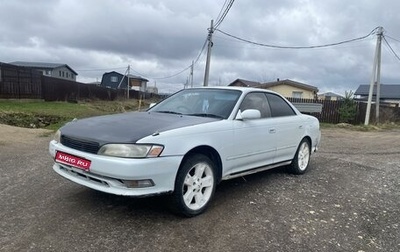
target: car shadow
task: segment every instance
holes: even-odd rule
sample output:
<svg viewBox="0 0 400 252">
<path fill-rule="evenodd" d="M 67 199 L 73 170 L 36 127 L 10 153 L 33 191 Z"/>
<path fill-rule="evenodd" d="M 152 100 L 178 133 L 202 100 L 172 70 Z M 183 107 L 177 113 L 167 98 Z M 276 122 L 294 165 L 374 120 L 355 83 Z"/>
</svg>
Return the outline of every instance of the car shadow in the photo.
<svg viewBox="0 0 400 252">
<path fill-rule="evenodd" d="M 104 214 L 116 214 L 131 218 L 162 218 L 168 216 L 167 218 L 175 218 L 173 217 L 180 218 L 179 216 L 175 215 L 170 211 L 169 204 L 169 199 L 168 195 L 164 195 L 141 198 L 114 195 L 101 192 L 87 188 L 83 188 L 72 196 L 79 201 L 80 206 L 86 209 L 83 211 L 90 211 L 94 209 Z M 288 173 L 285 167 L 281 167 L 229 180 L 223 181 L 217 186 L 214 198 L 210 208 L 215 208 L 224 207 L 225 203 L 234 204 L 235 200 L 249 198 L 257 189 L 265 187 L 266 182 L 275 188 L 277 184 L 282 184 L 285 177 L 295 176 Z"/>
<path fill-rule="evenodd" d="M 101 212 L 106 213 L 114 213 L 126 215 L 133 217 L 148 215 L 155 215 L 153 216 L 169 214 L 169 211 L 167 207 L 166 201 L 164 196 L 158 196 L 139 198 L 126 196 L 122 196 L 105 193 L 87 188 L 82 188 L 84 189 L 76 196 L 82 198 L 83 207 L 91 209 L 95 209 Z"/>
</svg>

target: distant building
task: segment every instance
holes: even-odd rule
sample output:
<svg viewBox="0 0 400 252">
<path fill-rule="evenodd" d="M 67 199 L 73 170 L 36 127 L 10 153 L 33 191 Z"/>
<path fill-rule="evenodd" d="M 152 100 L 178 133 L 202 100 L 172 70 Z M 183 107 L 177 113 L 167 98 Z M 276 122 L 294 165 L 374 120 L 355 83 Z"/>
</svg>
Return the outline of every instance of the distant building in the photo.
<svg viewBox="0 0 400 252">
<path fill-rule="evenodd" d="M 380 87 L 380 102 L 394 106 L 400 106 L 400 84 L 381 84 Z M 356 100 L 363 101 L 368 101 L 369 91 L 370 85 L 360 85 L 357 89 L 354 94 Z M 373 88 L 372 101 L 375 102 L 376 100 L 376 86 L 375 84 Z"/>
<path fill-rule="evenodd" d="M 127 89 L 128 81 L 129 78 L 129 89 L 139 91 L 146 92 L 147 88 L 147 84 L 148 80 L 139 76 L 132 75 L 128 75 L 126 76 L 117 72 L 113 71 L 112 72 L 104 73 L 102 77 L 102 80 L 100 86 L 101 86 L 114 89 Z"/>
<path fill-rule="evenodd" d="M 36 70 L 40 72 L 45 76 L 46 76 L 74 81 L 76 81 L 76 77 L 78 74 L 70 67 L 67 64 L 55 63 L 33 62 L 14 61 L 16 62 L 11 62 L 8 64 L 10 64 L 18 66 L 27 67 Z"/>
<path fill-rule="evenodd" d="M 318 99 L 321 100 L 329 100 L 336 101 L 344 99 L 344 97 L 338 94 L 331 92 L 325 92 L 327 93 L 318 94 Z"/>
<path fill-rule="evenodd" d="M 237 79 L 230 84 L 228 85 L 231 86 L 248 87 L 257 87 L 261 85 L 261 83 L 259 82 L 252 81 L 241 79 Z"/>
<path fill-rule="evenodd" d="M 237 79 L 228 86 L 235 86 L 252 87 L 271 90 L 276 92 L 286 97 L 297 98 L 314 99 L 317 97 L 318 89 L 317 87 L 295 81 L 289 80 L 290 79 L 281 80 L 277 79 L 277 81 L 265 83 L 262 83 L 251 81 L 241 79 Z"/>
<path fill-rule="evenodd" d="M 147 87 L 147 88 L 146 92 L 151 93 L 158 94 L 158 88 L 154 86 L 152 87 Z"/>
</svg>

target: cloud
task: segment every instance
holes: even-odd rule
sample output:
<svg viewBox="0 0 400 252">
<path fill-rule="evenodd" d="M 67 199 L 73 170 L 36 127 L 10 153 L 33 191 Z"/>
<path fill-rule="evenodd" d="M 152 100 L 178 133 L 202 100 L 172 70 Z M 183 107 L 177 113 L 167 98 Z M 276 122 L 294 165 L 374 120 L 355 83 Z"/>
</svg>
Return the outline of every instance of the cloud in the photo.
<svg viewBox="0 0 400 252">
<path fill-rule="evenodd" d="M 133 74 L 138 74 L 149 79 L 151 85 L 156 85 L 162 91 L 175 91 L 182 88 L 190 73 L 189 69 L 178 75 L 196 59 L 206 39 L 210 21 L 218 16 L 225 0 L 210 0 L 198 1 L 176 0 L 163 1 L 127 0 L 114 1 L 110 0 L 48 0 L 32 1 L 15 0 L 0 2 L 0 61 L 7 62 L 21 60 L 66 63 L 79 73 L 78 80 L 87 82 L 101 79 L 102 73 L 114 70 L 124 73 L 129 64 Z M 359 1 L 331 0 L 322 1 L 300 0 L 283 0 L 277 1 L 254 0 L 250 1 L 235 1 L 230 11 L 218 29 L 236 36 L 260 43 L 287 46 L 305 46 L 327 44 L 364 36 L 378 26 L 384 27 L 386 35 L 395 39 L 387 39 L 394 51 L 400 54 L 398 26 L 400 4 L 397 0 L 373 1 L 363 0 Z M 226 85 L 238 78 L 264 82 L 279 79 L 291 79 L 317 86 L 322 91 L 332 91 L 340 93 L 370 81 L 376 40 L 376 36 L 371 36 L 364 40 L 328 48 L 295 50 L 267 48 L 239 41 L 215 31 L 213 35 L 210 76 L 210 85 Z M 400 83 L 399 61 L 384 42 L 382 52 L 382 83 Z M 202 86 L 206 57 L 204 52 L 194 66 L 194 86 Z"/>
</svg>

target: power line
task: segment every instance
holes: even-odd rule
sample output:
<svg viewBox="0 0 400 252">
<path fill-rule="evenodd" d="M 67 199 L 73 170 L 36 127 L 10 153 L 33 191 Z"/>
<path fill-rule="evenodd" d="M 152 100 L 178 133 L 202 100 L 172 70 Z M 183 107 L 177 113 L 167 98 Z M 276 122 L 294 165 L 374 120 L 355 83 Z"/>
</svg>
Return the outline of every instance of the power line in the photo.
<svg viewBox="0 0 400 252">
<path fill-rule="evenodd" d="M 194 61 L 194 64 L 196 64 L 203 53 L 206 46 L 207 44 L 208 38 L 207 36 L 200 51 L 198 55 Z"/>
<path fill-rule="evenodd" d="M 242 48 L 246 47 L 246 49 L 263 50 L 264 50 L 264 48 L 260 46 L 252 44 L 250 44 L 247 42 L 239 40 L 226 36 L 225 35 L 216 33 L 213 37 L 215 41 L 214 47 L 223 48 Z M 369 49 L 369 44 L 353 43 L 351 44 L 345 44 L 340 46 L 340 48 L 347 48 L 364 47 L 368 47 Z M 363 41 L 371 41 L 375 38 L 371 37 Z M 315 48 L 317 49 L 315 50 L 320 49 L 322 50 L 326 48 Z"/>
<path fill-rule="evenodd" d="M 241 41 L 252 44 L 260 46 L 272 48 L 287 49 L 310 49 L 328 47 L 339 45 L 356 41 L 364 39 L 377 32 L 378 27 L 374 28 L 371 32 L 364 36 L 339 42 L 321 45 L 307 46 L 285 46 L 266 44 L 252 41 L 238 37 L 223 31 L 216 29 L 216 30 L 225 35 L 238 40 Z"/>
<path fill-rule="evenodd" d="M 400 61 L 400 58 L 393 49 L 386 39 L 384 35 L 383 38 L 385 42 L 389 48 L 396 58 Z"/>
<path fill-rule="evenodd" d="M 191 68 L 191 65 L 188 66 L 174 74 L 168 76 L 160 77 L 150 77 L 139 72 L 131 68 L 131 70 L 137 74 L 141 75 L 142 76 L 150 79 L 154 79 L 159 80 L 171 78 L 179 75 L 187 70 Z M 204 51 L 206 45 L 208 40 L 206 38 L 200 51 L 196 58 L 193 62 L 193 64 L 196 64 L 199 60 Z"/>
<path fill-rule="evenodd" d="M 196 64 L 199 60 L 204 51 L 205 48 L 209 39 L 208 37 L 207 37 L 203 44 L 203 45 L 199 53 L 194 61 L 192 61 L 193 63 L 176 73 L 168 76 L 160 77 L 150 77 L 135 70 L 131 68 L 130 69 L 137 74 L 144 77 L 151 79 L 156 79 L 158 80 L 171 78 L 176 76 L 184 72 L 192 67 L 192 65 Z M 225 0 L 225 1 L 217 17 L 217 21 L 214 27 L 210 28 L 213 32 L 215 26 L 216 29 L 223 21 L 228 13 L 234 2 L 234 0 L 230 0 L 228 4 L 228 0 Z M 122 67 L 120 68 L 101 69 L 97 69 L 77 70 L 78 71 L 102 71 L 119 69 L 123 69 L 126 67 Z"/>
<path fill-rule="evenodd" d="M 387 37 L 395 41 L 400 42 L 400 40 L 399 40 L 387 35 L 384 36 Z"/>
<path fill-rule="evenodd" d="M 216 29 L 223 21 L 228 13 L 234 2 L 234 0 L 230 0 L 230 1 L 226 7 L 223 13 L 219 19 L 218 18 L 213 28 Z M 225 5 L 226 1 L 224 4 Z"/>
<path fill-rule="evenodd" d="M 94 69 L 87 69 L 75 70 L 78 71 L 82 71 L 80 72 L 87 71 L 104 71 L 113 70 L 120 69 L 124 69 L 127 67 L 115 67 L 117 68 L 113 67 L 115 68 L 110 68 Z"/>
<path fill-rule="evenodd" d="M 154 77 L 150 79 L 156 79 L 158 80 L 171 78 L 179 75 L 187 70 L 191 68 L 191 65 L 188 66 L 182 70 L 176 73 L 169 76 L 161 77 Z"/>
<path fill-rule="evenodd" d="M 225 1 L 216 19 L 217 20 L 219 20 L 224 9 L 226 5 L 228 0 L 225 0 Z"/>
<path fill-rule="evenodd" d="M 168 76 L 158 77 L 152 77 L 144 74 L 137 71 L 131 67 L 130 70 L 131 70 L 137 74 L 143 77 L 151 79 L 159 80 L 171 78 L 176 76 L 182 73 L 187 70 L 192 66 L 190 65 L 188 66 L 182 70 L 174 74 Z"/>
</svg>

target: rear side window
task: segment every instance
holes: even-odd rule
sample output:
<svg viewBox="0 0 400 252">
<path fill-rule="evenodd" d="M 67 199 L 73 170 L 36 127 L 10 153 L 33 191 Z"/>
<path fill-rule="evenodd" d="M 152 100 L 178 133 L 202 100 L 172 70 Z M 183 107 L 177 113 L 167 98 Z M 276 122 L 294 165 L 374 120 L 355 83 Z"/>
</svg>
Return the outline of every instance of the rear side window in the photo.
<svg viewBox="0 0 400 252">
<path fill-rule="evenodd" d="M 296 115 L 296 114 L 287 102 L 279 96 L 277 95 L 268 93 L 267 96 L 271 111 L 271 116 L 274 117 L 291 116 Z"/>
</svg>

